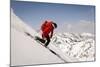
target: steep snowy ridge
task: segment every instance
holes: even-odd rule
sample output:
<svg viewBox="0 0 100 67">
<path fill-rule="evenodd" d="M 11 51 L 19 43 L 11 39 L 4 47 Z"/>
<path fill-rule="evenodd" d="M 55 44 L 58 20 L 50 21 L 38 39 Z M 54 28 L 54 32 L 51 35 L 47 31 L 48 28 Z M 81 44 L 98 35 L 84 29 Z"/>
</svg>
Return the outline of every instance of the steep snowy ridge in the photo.
<svg viewBox="0 0 100 67">
<path fill-rule="evenodd" d="M 11 11 L 11 28 L 15 29 L 20 32 L 24 33 L 27 32 L 34 36 L 35 35 L 39 36 L 39 34 L 33 29 L 26 24 L 24 24 L 26 23 L 22 21 L 19 17 L 14 14 L 13 9 Z"/>
<path fill-rule="evenodd" d="M 19 17 L 15 15 L 13 11 L 11 11 L 11 66 L 21 65 L 25 65 L 40 64 L 44 64 L 59 63 L 64 63 L 62 60 L 55 55 L 53 54 L 48 50 L 42 46 L 33 39 L 28 36 L 27 36 L 25 32 L 27 32 L 31 34 L 32 36 L 36 36 L 38 35 L 39 37 L 39 34 L 33 29 L 23 22 Z"/>
<path fill-rule="evenodd" d="M 55 34 L 55 35 L 52 40 L 52 42 L 55 46 L 56 47 L 58 48 L 66 54 L 71 57 L 79 59 L 77 60 L 80 61 L 94 61 L 95 59 L 95 38 L 93 34 L 87 33 L 65 33 L 61 34 L 62 33 L 58 34 Z"/>
</svg>

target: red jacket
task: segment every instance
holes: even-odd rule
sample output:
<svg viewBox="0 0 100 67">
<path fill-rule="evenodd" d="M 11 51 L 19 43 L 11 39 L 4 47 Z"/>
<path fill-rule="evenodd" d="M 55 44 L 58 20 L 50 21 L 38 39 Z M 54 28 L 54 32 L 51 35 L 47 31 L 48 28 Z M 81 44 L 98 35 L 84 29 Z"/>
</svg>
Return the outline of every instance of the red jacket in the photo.
<svg viewBox="0 0 100 67">
<path fill-rule="evenodd" d="M 41 29 L 42 30 L 42 35 L 43 37 L 47 37 L 47 36 L 52 37 L 53 34 L 53 30 L 54 30 L 53 24 L 52 24 L 52 21 L 46 21 L 42 24 Z M 49 36 L 49 34 L 51 35 Z M 50 34 L 51 33 L 51 34 Z"/>
</svg>

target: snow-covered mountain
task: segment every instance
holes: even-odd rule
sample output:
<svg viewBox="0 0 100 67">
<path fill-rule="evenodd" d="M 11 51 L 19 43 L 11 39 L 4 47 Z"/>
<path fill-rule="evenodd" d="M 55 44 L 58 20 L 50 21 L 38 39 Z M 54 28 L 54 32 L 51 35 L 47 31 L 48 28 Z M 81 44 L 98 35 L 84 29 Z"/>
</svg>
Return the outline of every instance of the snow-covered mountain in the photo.
<svg viewBox="0 0 100 67">
<path fill-rule="evenodd" d="M 55 35 L 52 39 L 52 44 L 54 44 L 54 46 L 55 46 L 59 49 L 66 54 L 71 57 L 76 58 L 78 59 L 78 63 L 80 61 L 94 61 L 95 59 L 95 36 L 93 34 L 87 33 L 58 33 L 60 34 L 55 34 Z"/>
<path fill-rule="evenodd" d="M 26 32 L 30 34 L 32 36 L 40 36 L 40 37 L 42 36 L 38 33 L 24 22 L 17 16 L 14 13 L 12 9 L 11 12 L 11 64 L 12 66 L 21 65 L 26 65 L 39 64 L 43 64 L 60 63 L 66 63 L 62 60 L 60 59 L 63 58 L 61 59 L 63 59 L 67 62 L 71 62 L 88 61 L 93 61 L 95 57 L 95 38 L 94 40 L 95 36 L 93 34 L 87 33 L 58 33 L 54 34 L 53 38 L 52 38 L 50 43 L 48 47 L 52 50 L 56 52 L 60 57 L 62 58 L 58 57 L 49 51 L 49 50 L 42 46 L 32 38 L 30 36 L 26 35 Z"/>
</svg>

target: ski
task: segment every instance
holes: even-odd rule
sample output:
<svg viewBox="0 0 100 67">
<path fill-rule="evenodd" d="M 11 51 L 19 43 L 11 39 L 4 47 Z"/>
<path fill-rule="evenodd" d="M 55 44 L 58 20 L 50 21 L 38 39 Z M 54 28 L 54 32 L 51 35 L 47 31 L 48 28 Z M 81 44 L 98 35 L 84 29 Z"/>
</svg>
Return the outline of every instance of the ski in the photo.
<svg viewBox="0 0 100 67">
<path fill-rule="evenodd" d="M 47 49 L 53 54 L 55 55 L 59 58 L 66 63 L 67 61 L 64 59 L 58 54 L 54 51 L 49 48 L 50 47 L 45 47 L 40 41 L 36 40 L 34 41 L 36 41 L 40 44 Z M 30 35 L 30 37 L 35 39 L 36 38 L 29 33 L 25 32 L 29 37 Z"/>
</svg>

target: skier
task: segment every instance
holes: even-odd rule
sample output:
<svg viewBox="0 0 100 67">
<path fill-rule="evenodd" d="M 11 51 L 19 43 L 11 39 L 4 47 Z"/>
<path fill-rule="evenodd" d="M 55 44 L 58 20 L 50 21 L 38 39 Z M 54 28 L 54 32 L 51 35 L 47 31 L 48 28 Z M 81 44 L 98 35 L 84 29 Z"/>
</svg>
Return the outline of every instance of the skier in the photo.
<svg viewBox="0 0 100 67">
<path fill-rule="evenodd" d="M 42 42 L 43 43 L 45 43 L 45 47 L 47 47 L 50 42 L 50 38 L 52 38 L 54 29 L 57 28 L 57 24 L 52 21 L 50 21 L 46 20 L 42 25 L 41 27 L 42 35 L 42 39 L 38 38 L 36 39 Z"/>
</svg>

